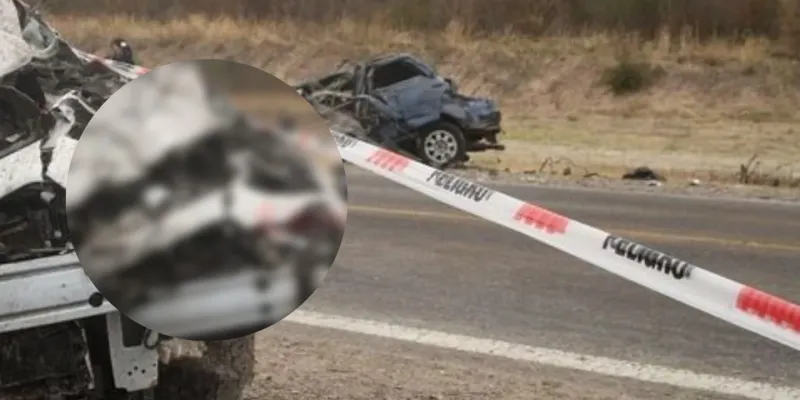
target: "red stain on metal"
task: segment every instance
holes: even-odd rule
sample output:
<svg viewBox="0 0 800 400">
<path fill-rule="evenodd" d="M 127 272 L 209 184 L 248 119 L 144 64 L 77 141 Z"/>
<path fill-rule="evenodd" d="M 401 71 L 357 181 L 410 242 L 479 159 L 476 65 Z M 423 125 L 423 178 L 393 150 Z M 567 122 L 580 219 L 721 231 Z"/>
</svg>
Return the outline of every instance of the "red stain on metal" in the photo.
<svg viewBox="0 0 800 400">
<path fill-rule="evenodd" d="M 268 201 L 263 201 L 259 207 L 257 212 L 256 223 L 259 227 L 265 231 L 268 231 L 273 228 L 271 221 L 274 211 Z"/>
</svg>

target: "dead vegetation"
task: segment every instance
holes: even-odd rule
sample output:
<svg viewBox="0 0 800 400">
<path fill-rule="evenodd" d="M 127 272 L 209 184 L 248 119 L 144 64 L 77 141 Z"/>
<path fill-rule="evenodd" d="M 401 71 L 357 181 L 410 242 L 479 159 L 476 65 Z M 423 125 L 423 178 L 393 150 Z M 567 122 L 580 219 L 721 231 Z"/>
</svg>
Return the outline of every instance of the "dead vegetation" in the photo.
<svg viewBox="0 0 800 400">
<path fill-rule="evenodd" d="M 261 67 L 284 79 L 296 80 L 328 70 L 344 58 L 352 59 L 392 51 L 412 51 L 436 63 L 444 74 L 456 78 L 464 91 L 497 98 L 506 112 L 509 148 L 518 146 L 497 162 L 492 154 L 475 158 L 484 166 L 515 171 L 534 171 L 546 160 L 571 159 L 591 173 L 616 176 L 639 165 L 648 165 L 671 177 L 702 176 L 702 180 L 775 182 L 774 178 L 757 178 L 757 174 L 781 175 L 780 186 L 792 180 L 789 166 L 800 162 L 800 61 L 800 0 L 500 0 L 496 2 L 443 0 L 436 2 L 417 0 L 272 1 L 268 0 L 173 0 L 168 7 L 158 0 L 74 0 L 48 5 L 56 26 L 74 43 L 88 50 L 103 49 L 110 37 L 124 36 L 135 45 L 144 64 L 155 65 L 177 59 L 211 57 L 238 60 Z M 740 166 L 754 154 L 758 154 L 760 172 L 741 179 Z"/>
<path fill-rule="evenodd" d="M 760 185 L 776 187 L 785 187 L 796 188 L 800 187 L 800 170 L 796 163 L 785 163 L 769 169 L 764 169 L 758 155 L 754 154 L 747 162 L 740 165 L 740 169 L 738 175 L 738 183 L 743 184 Z"/>
<path fill-rule="evenodd" d="M 680 37 L 683 30 L 690 30 L 692 35 L 704 40 L 720 36 L 737 39 L 747 36 L 764 36 L 774 39 L 784 38 L 791 45 L 798 38 L 798 0 L 503 0 L 488 2 L 480 0 L 342 0 L 338 1 L 316 0 L 299 0 L 288 2 L 281 0 L 149 0 L 71 0 L 51 3 L 50 7 L 54 12 L 87 15 L 136 15 L 143 18 L 167 20 L 193 13 L 201 13 L 206 16 L 256 20 L 286 20 L 330 24 L 346 18 L 358 23 L 376 23 L 394 29 L 410 31 L 440 31 L 451 22 L 457 22 L 477 34 L 507 34 L 531 36 L 581 35 L 591 32 L 634 33 L 647 40 L 654 40 L 665 27 L 673 37 Z"/>
</svg>

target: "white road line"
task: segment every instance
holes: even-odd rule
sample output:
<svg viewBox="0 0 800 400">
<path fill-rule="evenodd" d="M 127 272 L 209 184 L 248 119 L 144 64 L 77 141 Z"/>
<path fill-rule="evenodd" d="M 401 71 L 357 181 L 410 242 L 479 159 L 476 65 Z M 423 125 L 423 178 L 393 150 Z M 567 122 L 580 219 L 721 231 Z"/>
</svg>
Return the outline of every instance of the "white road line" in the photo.
<svg viewBox="0 0 800 400">
<path fill-rule="evenodd" d="M 696 373 L 692 371 L 638 363 L 603 357 L 599 357 L 487 339 L 396 325 L 382 322 L 297 310 L 284 319 L 290 322 L 305 325 L 368 335 L 461 351 L 541 364 L 616 377 L 633 379 L 641 381 L 669 385 L 689 389 L 706 391 L 761 400 L 800 400 L 800 388 L 794 387 L 778 386 L 728 377 Z"/>
</svg>

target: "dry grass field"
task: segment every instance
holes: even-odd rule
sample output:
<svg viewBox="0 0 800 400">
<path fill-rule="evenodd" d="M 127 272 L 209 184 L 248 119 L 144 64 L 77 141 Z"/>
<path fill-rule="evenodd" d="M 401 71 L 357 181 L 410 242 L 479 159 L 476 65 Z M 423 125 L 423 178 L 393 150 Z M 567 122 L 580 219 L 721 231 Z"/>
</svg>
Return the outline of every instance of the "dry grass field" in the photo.
<svg viewBox="0 0 800 400">
<path fill-rule="evenodd" d="M 487 153 L 475 157 L 482 166 L 515 171 L 550 170 L 557 173 L 570 164 L 574 172 L 597 172 L 614 176 L 631 167 L 647 164 L 678 180 L 690 177 L 713 181 L 741 181 L 744 166 L 751 182 L 787 185 L 800 181 L 800 90 L 800 26 L 799 0 L 657 1 L 503 0 L 486 9 L 487 2 L 442 0 L 344 1 L 305 0 L 296 2 L 252 1 L 75 0 L 52 5 L 49 19 L 74 44 L 88 51 L 102 51 L 111 37 L 122 36 L 134 45 L 141 63 L 152 66 L 178 59 L 215 57 L 250 63 L 291 82 L 333 69 L 342 58 L 355 58 L 395 51 L 410 51 L 435 62 L 442 73 L 458 80 L 464 92 L 494 97 L 506 112 L 509 150 L 505 154 Z M 654 4 L 655 10 L 634 8 L 638 4 Z M 424 4 L 433 4 L 439 12 L 426 12 Z M 606 7 L 588 7 L 602 2 Z"/>
</svg>

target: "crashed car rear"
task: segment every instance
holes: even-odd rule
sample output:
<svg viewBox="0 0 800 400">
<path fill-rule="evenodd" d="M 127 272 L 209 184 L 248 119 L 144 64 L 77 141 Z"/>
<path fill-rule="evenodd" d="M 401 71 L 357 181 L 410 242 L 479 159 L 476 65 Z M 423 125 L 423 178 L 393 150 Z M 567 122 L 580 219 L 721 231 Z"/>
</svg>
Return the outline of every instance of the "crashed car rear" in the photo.
<svg viewBox="0 0 800 400">
<path fill-rule="evenodd" d="M 455 82 L 438 74 L 435 68 L 410 54 L 402 53 L 375 58 L 361 63 L 344 62 L 334 73 L 295 85 L 296 90 L 313 104 L 334 127 L 346 133 L 401 152 L 434 167 L 441 168 L 469 161 L 467 153 L 488 150 L 504 150 L 504 146 L 498 143 L 498 137 L 502 132 L 502 114 L 495 102 L 490 99 L 467 96 L 460 93 Z M 340 124 L 343 118 L 349 120 L 347 127 Z"/>
</svg>

